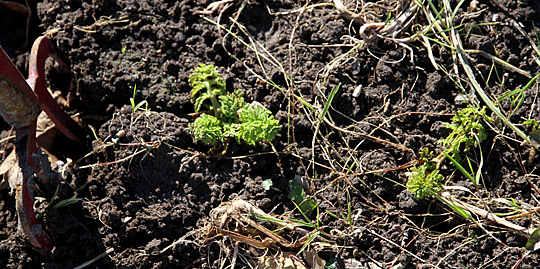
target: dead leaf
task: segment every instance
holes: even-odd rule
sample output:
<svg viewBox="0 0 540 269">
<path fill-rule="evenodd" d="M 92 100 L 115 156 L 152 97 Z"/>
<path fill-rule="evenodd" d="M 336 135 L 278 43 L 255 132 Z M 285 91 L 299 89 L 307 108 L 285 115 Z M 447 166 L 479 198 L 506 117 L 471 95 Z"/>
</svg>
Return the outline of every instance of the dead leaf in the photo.
<svg viewBox="0 0 540 269">
<path fill-rule="evenodd" d="M 308 266 L 313 269 L 324 269 L 326 264 L 326 262 L 322 259 L 313 251 L 303 251 L 304 257 Z"/>
<path fill-rule="evenodd" d="M 0 176 L 2 176 L 2 179 L 0 183 L 0 189 L 4 189 L 9 186 L 13 190 L 18 184 L 18 173 L 20 168 L 18 164 L 17 157 L 14 150 L 13 150 L 4 161 L 0 166 Z"/>
<path fill-rule="evenodd" d="M 257 269 L 261 269 L 265 268 L 272 269 L 308 269 L 303 266 L 300 262 L 291 258 L 290 255 L 293 255 L 293 253 L 281 253 L 283 254 L 275 257 L 269 256 L 265 256 L 258 259 Z"/>
<path fill-rule="evenodd" d="M 38 145 L 44 153 L 46 153 L 50 162 L 54 169 L 59 159 L 49 151 L 54 147 L 54 142 L 56 137 L 59 133 L 58 129 L 56 128 L 54 124 L 46 114 L 43 111 L 38 118 L 36 134 L 36 140 Z M 4 189 L 9 186 L 12 189 L 21 184 L 18 174 L 20 169 L 15 151 L 13 149 L 6 159 L 0 165 L 0 176 L 3 178 L 0 182 L 0 189 Z"/>
</svg>

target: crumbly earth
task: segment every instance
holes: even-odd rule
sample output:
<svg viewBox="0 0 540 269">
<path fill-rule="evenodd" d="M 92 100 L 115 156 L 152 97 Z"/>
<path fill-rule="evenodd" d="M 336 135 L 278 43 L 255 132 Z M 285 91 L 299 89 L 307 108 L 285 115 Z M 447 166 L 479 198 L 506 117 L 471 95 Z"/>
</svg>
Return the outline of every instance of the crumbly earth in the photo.
<svg viewBox="0 0 540 269">
<path fill-rule="evenodd" d="M 73 268 L 107 252 L 89 267 L 104 268 L 221 268 L 232 263 L 235 241 L 219 237 L 206 239 L 211 210 L 228 200 L 243 199 L 272 215 L 304 220 L 288 197 L 290 181 L 300 177 L 310 180 L 308 193 L 319 203 L 319 221 L 325 242 L 332 246 L 313 243 L 311 247 L 327 264 L 342 268 L 363 268 L 377 261 L 382 269 L 401 264 L 408 268 L 482 268 L 539 268 L 539 254 L 524 250 L 528 238 L 489 222 L 480 227 L 459 217 L 438 200 L 415 200 L 405 188 L 408 169 L 394 169 L 417 159 L 420 148 L 438 149 L 437 140 L 450 133 L 443 123 L 451 120 L 451 113 L 466 106 L 454 100 L 462 92 L 444 71 L 434 68 L 422 43 L 412 43 L 413 63 L 409 50 L 389 41 L 380 41 L 365 48 L 352 50 L 359 26 L 344 17 L 327 1 L 225 1 L 211 11 L 211 1 L 49 0 L 29 1 L 34 19 L 29 22 L 27 39 L 35 38 L 37 30 L 47 31 L 70 70 L 50 66 L 48 81 L 50 88 L 68 97 L 69 113 L 78 113 L 87 132 L 87 149 L 60 151 L 60 157 L 74 160 L 69 176 L 55 184 L 62 187 L 57 199 L 82 198 L 78 203 L 59 208 L 50 208 L 41 220 L 55 243 L 54 257 L 48 261 L 33 250 L 18 227 L 14 200 L 7 189 L 0 191 L 0 268 Z M 224 156 L 209 154 L 210 148 L 193 140 L 187 125 L 194 119 L 187 76 L 200 63 L 214 64 L 225 78 L 229 90 L 239 89 L 250 103 L 255 100 L 271 110 L 284 127 L 271 146 L 263 143 L 253 147 L 231 142 Z M 529 41 L 510 23 L 510 19 L 520 22 L 527 33 L 536 40 L 533 24 L 540 27 L 540 2 L 493 0 L 477 4 L 478 16 L 456 18 L 468 26 L 462 35 L 464 48 L 482 50 L 535 75 L 539 72 Z M 491 131 L 483 144 L 483 185 L 479 194 L 489 198 L 512 198 L 523 205 L 538 207 L 538 157 L 527 163 L 530 148 L 516 141 L 509 130 L 504 138 Z M 530 78 L 496 67 L 496 75 L 491 60 L 475 55 L 470 59 L 487 81 L 490 94 L 499 95 L 506 91 L 525 87 Z M 540 118 L 536 83 L 527 92 L 518 110 L 507 98 L 499 104 L 513 122 Z M 0 37 L 23 72 L 29 42 L 22 36 L 1 33 Z M 321 112 L 331 91 L 340 85 L 327 115 L 342 132 L 325 122 L 318 124 L 307 104 Z M 476 187 L 449 164 L 442 167 L 450 186 Z M 454 70 L 450 51 L 432 41 L 433 57 L 447 70 Z M 235 267 L 247 267 L 246 260 L 265 253 L 241 242 Z M 0 10 L 22 22 L 12 26 L 19 32 L 27 30 L 23 14 Z M 534 216 L 511 221 L 522 226 L 535 228 Z M 56 187 L 40 187 L 35 194 L 50 199 Z M 274 247 L 267 255 L 277 255 L 283 251 L 299 252 L 299 248 Z M 135 112 L 129 104 L 136 88 L 134 103 L 146 102 Z M 465 0 L 458 14 L 464 14 L 474 3 Z M 366 138 L 365 134 L 396 144 L 400 147 Z M 269 178 L 274 185 L 267 191 L 261 183 Z M 8 136 L 9 127 L 2 122 L 2 137 Z M 47 201 L 39 204 L 38 212 L 46 209 Z M 371 174 L 361 173 L 380 169 L 389 170 Z M 358 96 L 352 94 L 359 85 L 363 85 Z M 330 62 L 344 56 L 336 65 L 330 67 Z M 315 129 L 320 135 L 313 139 Z"/>
</svg>

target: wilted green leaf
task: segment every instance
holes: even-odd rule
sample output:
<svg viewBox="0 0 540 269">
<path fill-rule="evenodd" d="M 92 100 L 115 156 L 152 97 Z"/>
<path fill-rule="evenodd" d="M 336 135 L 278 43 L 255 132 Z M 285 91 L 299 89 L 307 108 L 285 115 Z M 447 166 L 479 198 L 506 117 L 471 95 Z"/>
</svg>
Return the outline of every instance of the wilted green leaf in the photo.
<svg viewBox="0 0 540 269">
<path fill-rule="evenodd" d="M 539 237 L 540 228 L 538 228 L 532 233 L 527 242 L 525 248 L 530 251 L 535 251 L 539 249 L 540 247 L 540 235 Z"/>
<path fill-rule="evenodd" d="M 311 214 L 316 208 L 318 204 L 315 200 L 310 198 L 306 198 L 306 195 L 304 189 L 300 186 L 293 180 L 289 180 L 290 188 L 291 188 L 288 197 L 295 202 L 298 206 L 302 213 L 309 217 Z"/>
</svg>

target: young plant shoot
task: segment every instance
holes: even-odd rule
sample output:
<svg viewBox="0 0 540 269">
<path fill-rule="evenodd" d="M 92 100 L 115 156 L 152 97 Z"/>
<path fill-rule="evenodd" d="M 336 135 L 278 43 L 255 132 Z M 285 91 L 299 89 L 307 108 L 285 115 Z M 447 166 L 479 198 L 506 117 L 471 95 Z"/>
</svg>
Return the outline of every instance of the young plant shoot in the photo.
<svg viewBox="0 0 540 269">
<path fill-rule="evenodd" d="M 422 199 L 427 197 L 431 197 L 443 190 L 443 184 L 444 177 L 439 174 L 439 170 L 444 160 L 448 157 L 458 162 L 461 160 L 460 153 L 467 153 L 471 147 L 476 146 L 487 138 L 487 131 L 480 121 L 483 119 L 489 122 L 493 121 L 490 117 L 486 115 L 485 108 L 480 109 L 471 106 L 461 110 L 454 115 L 451 123 L 446 123 L 446 127 L 452 131 L 447 137 L 438 141 L 444 148 L 441 154 L 434 158 L 433 153 L 427 149 L 421 149 L 420 154 L 424 162 L 421 166 L 413 168 L 411 170 L 407 184 L 407 189 L 418 199 Z"/>
<path fill-rule="evenodd" d="M 192 88 L 191 99 L 196 111 L 201 113 L 200 117 L 195 120 L 189 127 L 193 134 L 194 138 L 216 149 L 223 148 L 226 150 L 229 140 L 233 138 L 239 143 L 244 142 L 249 145 L 255 145 L 258 141 L 271 142 L 279 131 L 281 127 L 270 111 L 258 103 L 248 104 L 244 101 L 242 94 L 238 91 L 231 93 L 226 91 L 226 85 L 224 80 L 219 74 L 213 65 L 200 64 L 189 77 L 189 83 Z"/>
</svg>

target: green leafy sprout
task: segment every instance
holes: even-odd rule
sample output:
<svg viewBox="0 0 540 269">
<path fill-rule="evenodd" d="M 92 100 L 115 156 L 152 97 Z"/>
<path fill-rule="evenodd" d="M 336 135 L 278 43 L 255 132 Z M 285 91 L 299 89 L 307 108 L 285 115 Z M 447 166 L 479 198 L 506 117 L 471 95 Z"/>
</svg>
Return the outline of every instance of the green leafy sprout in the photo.
<svg viewBox="0 0 540 269">
<path fill-rule="evenodd" d="M 130 97 L 130 102 L 132 109 L 133 112 L 135 112 L 139 109 L 144 105 L 145 105 L 144 110 L 146 111 L 150 110 L 148 108 L 148 102 L 145 100 L 142 101 L 136 104 L 135 101 L 136 94 L 137 90 L 137 86 L 135 83 L 133 90 L 133 95 L 134 96 Z"/>
<path fill-rule="evenodd" d="M 482 119 L 488 122 L 494 121 L 490 117 L 486 115 L 485 108 L 479 109 L 473 106 L 469 106 L 455 113 L 451 123 L 446 123 L 445 126 L 451 130 L 451 133 L 445 138 L 438 141 L 444 148 L 439 156 L 433 157 L 433 152 L 425 148 L 420 151 L 420 155 L 423 160 L 423 164 L 418 167 L 411 168 L 408 181 L 406 185 L 408 190 L 418 199 L 422 199 L 427 197 L 431 197 L 439 193 L 443 190 L 443 185 L 444 177 L 438 173 L 442 163 L 447 157 L 451 159 L 453 164 L 457 163 L 461 160 L 460 153 L 467 153 L 471 147 L 476 146 L 487 138 L 487 132 L 485 128 L 481 123 Z"/>
<path fill-rule="evenodd" d="M 487 132 L 485 128 L 479 120 L 484 119 L 489 122 L 494 122 L 491 118 L 486 115 L 485 107 L 479 110 L 477 107 L 470 106 L 461 110 L 455 114 L 452 120 L 453 123 L 445 123 L 446 127 L 452 130 L 449 136 L 437 142 L 445 147 L 444 151 L 458 161 L 461 160 L 459 154 L 462 150 L 465 154 L 470 148 L 476 144 L 477 140 L 481 142 L 487 138 Z"/>
<path fill-rule="evenodd" d="M 442 181 L 443 183 L 444 178 L 435 167 L 432 160 L 422 156 L 424 160 L 424 164 L 418 167 L 413 167 L 410 172 L 409 179 L 406 186 L 410 193 L 414 195 L 416 199 L 423 199 L 427 197 L 431 197 L 435 194 L 443 190 Z M 432 155 L 431 151 L 428 152 Z"/>
<path fill-rule="evenodd" d="M 200 64 L 189 77 L 189 83 L 192 88 L 191 95 L 191 100 L 194 105 L 196 112 L 202 113 L 189 127 L 192 132 L 195 139 L 200 141 L 215 148 L 225 147 L 233 137 L 239 143 L 243 142 L 252 146 L 261 141 L 270 142 L 275 138 L 281 127 L 270 111 L 258 103 L 250 104 L 246 103 L 241 93 L 237 91 L 231 93 L 226 91 L 226 84 L 224 80 L 213 65 Z"/>
</svg>

